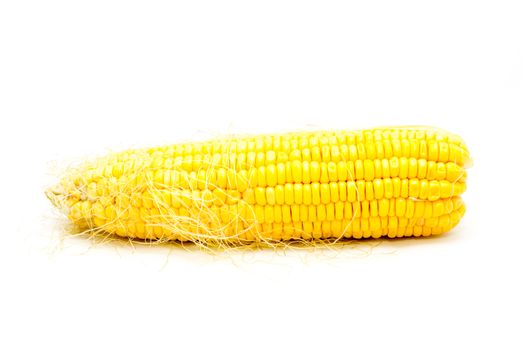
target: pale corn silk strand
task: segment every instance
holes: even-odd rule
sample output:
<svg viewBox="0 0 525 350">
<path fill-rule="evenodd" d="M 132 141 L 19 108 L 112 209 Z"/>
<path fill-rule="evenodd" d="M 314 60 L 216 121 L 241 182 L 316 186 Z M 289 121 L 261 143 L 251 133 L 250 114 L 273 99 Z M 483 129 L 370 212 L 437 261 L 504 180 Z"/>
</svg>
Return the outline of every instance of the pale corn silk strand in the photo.
<svg viewBox="0 0 525 350">
<path fill-rule="evenodd" d="M 53 204 L 66 214 L 81 234 L 107 237 L 118 236 L 148 243 L 191 242 L 208 249 L 248 246 L 304 246 L 333 245 L 353 239 L 431 236 L 448 231 L 458 224 L 466 209 L 460 196 L 466 189 L 466 168 L 470 163 L 469 152 L 460 137 L 443 130 L 429 127 L 412 126 L 408 127 L 388 127 L 354 131 L 316 131 L 254 136 L 229 136 L 208 141 L 118 152 L 83 163 L 66 171 L 57 184 L 45 192 Z"/>
</svg>

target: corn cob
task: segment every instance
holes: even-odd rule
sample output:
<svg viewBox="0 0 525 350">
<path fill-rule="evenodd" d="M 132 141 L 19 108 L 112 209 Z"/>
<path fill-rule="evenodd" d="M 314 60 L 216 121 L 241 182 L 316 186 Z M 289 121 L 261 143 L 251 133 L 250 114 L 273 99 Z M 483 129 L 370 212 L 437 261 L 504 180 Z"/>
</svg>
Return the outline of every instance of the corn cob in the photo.
<svg viewBox="0 0 525 350">
<path fill-rule="evenodd" d="M 83 229 L 151 241 L 177 240 L 219 245 L 237 245 L 256 241 L 272 243 L 291 240 L 301 240 L 427 236 L 448 231 L 458 224 L 466 209 L 460 197 L 466 188 L 466 165 L 469 161 L 468 149 L 460 138 L 443 130 L 426 127 L 393 127 L 354 131 L 323 131 L 239 137 L 121 152 L 87 162 L 80 167 L 65 174 L 58 185 L 48 190 L 47 195 L 55 205 L 64 210 L 73 223 Z"/>
</svg>

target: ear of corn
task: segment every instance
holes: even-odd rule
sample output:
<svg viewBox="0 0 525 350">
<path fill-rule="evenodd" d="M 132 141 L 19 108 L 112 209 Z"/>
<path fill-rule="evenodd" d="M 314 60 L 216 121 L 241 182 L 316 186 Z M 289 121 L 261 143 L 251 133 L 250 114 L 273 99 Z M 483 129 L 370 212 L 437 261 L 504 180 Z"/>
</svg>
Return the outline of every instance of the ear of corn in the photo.
<svg viewBox="0 0 525 350">
<path fill-rule="evenodd" d="M 466 210 L 460 196 L 466 190 L 466 164 L 470 161 L 467 148 L 459 137 L 442 130 L 424 127 L 396 127 L 354 131 L 310 132 L 231 138 L 122 152 L 91 161 L 65 175 L 59 185 L 47 192 L 54 204 L 62 208 L 76 225 L 89 230 L 101 231 L 126 237 L 151 240 L 173 240 L 202 242 L 210 244 L 239 244 L 256 241 L 276 242 L 294 239 L 301 240 L 348 238 L 427 236 L 448 231 L 458 223 Z"/>
</svg>

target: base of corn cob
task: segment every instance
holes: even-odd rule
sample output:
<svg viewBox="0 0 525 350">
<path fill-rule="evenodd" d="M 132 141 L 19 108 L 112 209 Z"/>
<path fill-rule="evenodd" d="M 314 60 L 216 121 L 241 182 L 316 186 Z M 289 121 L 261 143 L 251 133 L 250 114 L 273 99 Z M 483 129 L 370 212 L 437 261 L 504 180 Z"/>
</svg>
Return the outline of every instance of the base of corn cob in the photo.
<svg viewBox="0 0 525 350">
<path fill-rule="evenodd" d="M 90 232 L 102 232 L 151 241 L 190 241 L 212 245 L 235 245 L 257 242 L 275 243 L 291 240 L 300 240 L 426 236 L 444 233 L 457 225 L 466 210 L 460 196 L 466 189 L 466 165 L 469 161 L 468 149 L 460 138 L 443 130 L 426 127 L 392 127 L 355 131 L 319 131 L 220 139 L 121 152 L 94 160 L 64 174 L 58 185 L 48 190 L 47 195 L 55 206 L 63 210 L 77 227 Z"/>
</svg>

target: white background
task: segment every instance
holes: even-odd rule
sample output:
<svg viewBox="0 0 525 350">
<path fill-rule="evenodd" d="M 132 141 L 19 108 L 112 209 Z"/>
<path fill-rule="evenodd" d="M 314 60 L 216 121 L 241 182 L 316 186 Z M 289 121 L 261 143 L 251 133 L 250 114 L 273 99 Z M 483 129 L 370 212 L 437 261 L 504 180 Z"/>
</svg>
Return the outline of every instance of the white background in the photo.
<svg viewBox="0 0 525 350">
<path fill-rule="evenodd" d="M 525 241 L 524 218 L 524 133 L 521 122 L 525 115 L 525 9 L 522 1 L 195 1 L 5 1 L 0 2 L 0 91 L 1 141 L 0 348 L 221 348 L 234 349 L 267 348 L 396 348 L 409 349 L 490 348 L 523 349 Z M 231 252 L 215 255 L 166 247 L 148 247 L 93 243 L 65 236 L 62 224 L 42 193 L 60 167 L 82 157 L 135 146 L 162 144 L 232 133 L 250 133 L 312 129 L 348 129 L 401 124 L 437 125 L 464 136 L 475 163 L 469 171 L 469 189 L 464 197 L 468 207 L 464 221 L 450 234 L 434 239 L 383 241 L 377 246 L 367 243 L 336 250 Z"/>
</svg>

